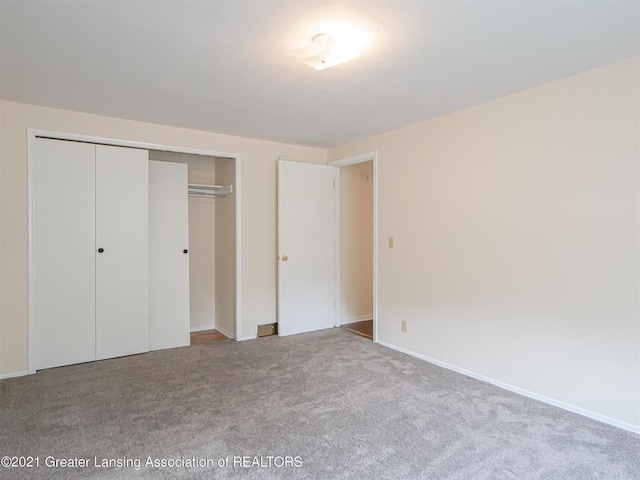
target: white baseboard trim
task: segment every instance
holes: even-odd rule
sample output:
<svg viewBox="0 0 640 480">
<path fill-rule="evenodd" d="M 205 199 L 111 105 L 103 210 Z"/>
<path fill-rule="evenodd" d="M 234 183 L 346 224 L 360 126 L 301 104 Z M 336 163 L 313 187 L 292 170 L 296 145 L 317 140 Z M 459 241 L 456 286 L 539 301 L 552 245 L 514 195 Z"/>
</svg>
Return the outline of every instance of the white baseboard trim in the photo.
<svg viewBox="0 0 640 480">
<path fill-rule="evenodd" d="M 359 322 L 362 321 L 372 320 L 373 318 L 373 314 L 363 314 L 365 315 L 361 315 L 347 319 L 341 322 L 342 325 Z"/>
<path fill-rule="evenodd" d="M 213 327 L 219 332 L 221 333 L 230 339 L 232 339 L 235 337 L 232 333 L 225 329 L 221 327 L 217 326 Z"/>
<path fill-rule="evenodd" d="M 257 338 L 257 335 L 252 335 L 254 336 L 250 336 L 240 337 L 236 338 L 236 341 L 244 341 L 253 340 Z"/>
<path fill-rule="evenodd" d="M 638 434 L 640 434 L 640 426 L 625 422 L 567 403 L 530 391 L 478 374 L 468 370 L 451 365 L 386 342 L 378 341 L 380 345 L 411 356 L 466 376 L 482 381 L 504 389 L 542 402 L 604 423 L 619 428 Z"/>
<path fill-rule="evenodd" d="M 216 327 L 212 325 L 210 326 L 202 326 L 192 327 L 190 328 L 190 332 L 193 333 L 202 331 L 211 330 L 215 328 Z"/>
<path fill-rule="evenodd" d="M 30 371 L 17 371 L 19 372 L 14 372 L 2 374 L 0 374 L 0 380 L 3 379 L 13 378 L 18 377 L 29 375 Z"/>
</svg>

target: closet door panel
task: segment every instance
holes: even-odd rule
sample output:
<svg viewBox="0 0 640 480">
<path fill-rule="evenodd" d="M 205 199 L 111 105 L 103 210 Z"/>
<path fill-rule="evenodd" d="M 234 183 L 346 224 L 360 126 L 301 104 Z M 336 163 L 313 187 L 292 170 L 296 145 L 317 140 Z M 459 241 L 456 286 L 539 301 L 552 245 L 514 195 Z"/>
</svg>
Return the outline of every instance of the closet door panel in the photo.
<svg viewBox="0 0 640 480">
<path fill-rule="evenodd" d="M 35 202 L 36 316 L 36 369 L 47 368 L 95 360 L 95 197 L 94 193 L 95 177 L 95 146 L 90 144 L 37 138 L 35 164 Z"/>
<path fill-rule="evenodd" d="M 187 165 L 177 163 L 150 161 L 149 166 L 149 299 L 150 349 L 155 350 L 190 345 L 189 262 L 188 188 Z"/>
<path fill-rule="evenodd" d="M 96 145 L 96 354 L 97 360 L 149 351 L 148 290 L 148 152 L 144 150 Z"/>
</svg>

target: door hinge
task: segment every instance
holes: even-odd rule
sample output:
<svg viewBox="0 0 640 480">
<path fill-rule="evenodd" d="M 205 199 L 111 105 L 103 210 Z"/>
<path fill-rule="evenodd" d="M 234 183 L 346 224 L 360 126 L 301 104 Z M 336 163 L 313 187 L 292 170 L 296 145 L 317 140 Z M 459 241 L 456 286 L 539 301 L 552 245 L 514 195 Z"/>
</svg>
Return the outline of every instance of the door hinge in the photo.
<svg viewBox="0 0 640 480">
<path fill-rule="evenodd" d="M 333 187 L 335 190 L 335 180 L 333 180 Z"/>
<path fill-rule="evenodd" d="M 333 303 L 333 307 L 335 310 L 336 306 L 336 303 L 334 299 Z"/>
</svg>

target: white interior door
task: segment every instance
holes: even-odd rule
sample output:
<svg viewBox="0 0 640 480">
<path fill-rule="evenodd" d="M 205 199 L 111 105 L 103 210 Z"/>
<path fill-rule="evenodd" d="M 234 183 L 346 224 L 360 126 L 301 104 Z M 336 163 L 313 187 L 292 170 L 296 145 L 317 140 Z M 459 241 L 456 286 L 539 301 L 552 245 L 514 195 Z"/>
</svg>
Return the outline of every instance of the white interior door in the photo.
<svg viewBox="0 0 640 480">
<path fill-rule="evenodd" d="M 150 349 L 155 350 L 190 345 L 189 266 L 188 250 L 189 246 L 188 201 L 188 173 L 186 164 L 155 161 L 149 161 L 149 319 Z"/>
<path fill-rule="evenodd" d="M 35 229 L 37 233 L 35 240 L 36 278 L 36 369 L 47 368 L 95 360 L 95 178 L 95 146 L 90 144 L 37 138 L 35 164 Z"/>
<path fill-rule="evenodd" d="M 335 204 L 334 191 L 335 167 L 323 165 L 279 161 L 278 169 L 278 334 L 284 336 L 334 327 L 335 317 L 334 293 L 335 281 L 334 255 L 335 247 Z"/>
<path fill-rule="evenodd" d="M 96 266 L 96 359 L 102 359 L 144 352 L 149 350 L 148 290 L 149 273 L 148 266 L 148 154 L 146 150 L 97 145 L 96 150 Z"/>
</svg>

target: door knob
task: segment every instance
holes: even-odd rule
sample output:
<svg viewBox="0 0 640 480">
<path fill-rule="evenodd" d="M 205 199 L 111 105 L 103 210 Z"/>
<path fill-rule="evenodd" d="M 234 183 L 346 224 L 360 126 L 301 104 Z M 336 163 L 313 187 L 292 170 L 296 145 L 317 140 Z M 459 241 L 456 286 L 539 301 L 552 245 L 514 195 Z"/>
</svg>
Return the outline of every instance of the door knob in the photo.
<svg viewBox="0 0 640 480">
<path fill-rule="evenodd" d="M 283 262 L 287 262 L 288 260 L 288 256 L 284 255 L 282 255 L 281 259 Z"/>
<path fill-rule="evenodd" d="M 104 252 L 104 248 L 98 248 L 98 253 L 102 253 Z"/>
<path fill-rule="evenodd" d="M 187 248 L 186 250 L 185 248 L 183 251 L 184 254 L 187 254 L 188 252 Z"/>
</svg>

